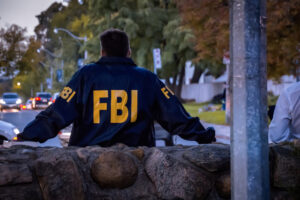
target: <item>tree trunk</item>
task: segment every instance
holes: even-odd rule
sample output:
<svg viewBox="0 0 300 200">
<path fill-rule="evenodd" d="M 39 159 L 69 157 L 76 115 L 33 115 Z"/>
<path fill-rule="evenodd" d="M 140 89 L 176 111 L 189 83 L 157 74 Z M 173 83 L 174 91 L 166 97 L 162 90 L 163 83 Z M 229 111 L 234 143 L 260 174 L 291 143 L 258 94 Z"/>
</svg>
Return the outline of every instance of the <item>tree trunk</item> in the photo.
<svg viewBox="0 0 300 200">
<path fill-rule="evenodd" d="M 195 70 L 193 76 L 191 80 L 191 83 L 198 83 L 202 73 L 203 73 L 203 71 L 200 67 L 196 67 L 195 65 Z"/>
<path fill-rule="evenodd" d="M 184 79 L 185 73 L 185 67 L 184 65 L 181 69 L 179 79 L 179 83 L 176 89 L 176 92 L 175 93 L 179 100 L 182 102 L 183 100 L 181 97 L 181 93 Z"/>
</svg>

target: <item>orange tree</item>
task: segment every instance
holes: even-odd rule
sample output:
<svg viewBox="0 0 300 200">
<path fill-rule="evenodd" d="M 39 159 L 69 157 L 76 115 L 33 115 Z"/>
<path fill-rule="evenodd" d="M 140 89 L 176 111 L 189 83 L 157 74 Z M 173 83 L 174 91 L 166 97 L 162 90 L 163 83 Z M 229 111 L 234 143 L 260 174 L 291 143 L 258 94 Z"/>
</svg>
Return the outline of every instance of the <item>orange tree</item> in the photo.
<svg viewBox="0 0 300 200">
<path fill-rule="evenodd" d="M 295 0 L 291 1 L 287 0 L 268 0 L 267 3 L 267 54 L 268 76 L 271 78 L 278 78 L 282 75 L 287 74 L 292 74 L 296 75 L 296 68 L 295 59 L 300 56 L 300 53 L 297 49 L 297 44 L 299 50 L 300 38 L 300 0 Z M 197 60 L 205 59 L 212 60 L 216 62 L 221 62 L 224 53 L 229 50 L 229 0 L 216 0 L 212 1 L 208 0 L 189 0 L 181 1 L 177 1 L 184 24 L 192 29 L 196 37 L 195 49 L 197 53 Z"/>
</svg>

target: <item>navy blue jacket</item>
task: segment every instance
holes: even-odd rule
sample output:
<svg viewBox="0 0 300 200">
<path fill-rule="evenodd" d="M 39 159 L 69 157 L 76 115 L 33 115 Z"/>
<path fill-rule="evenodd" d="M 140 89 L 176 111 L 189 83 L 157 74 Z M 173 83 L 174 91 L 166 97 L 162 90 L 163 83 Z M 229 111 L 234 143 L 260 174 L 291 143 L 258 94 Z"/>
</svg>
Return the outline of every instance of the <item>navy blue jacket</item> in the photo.
<svg viewBox="0 0 300 200">
<path fill-rule="evenodd" d="M 205 129 L 201 124 L 198 118 L 194 118 L 189 115 L 175 96 L 158 78 L 155 74 L 143 68 L 137 67 L 133 61 L 129 58 L 115 57 L 102 57 L 98 62 L 87 65 L 75 73 L 73 77 L 60 94 L 56 102 L 37 115 L 36 119 L 28 124 L 20 135 L 20 139 L 38 141 L 43 142 L 50 138 L 55 137 L 59 131 L 73 122 L 73 127 L 69 143 L 69 145 L 79 146 L 96 145 L 108 146 L 117 143 L 123 143 L 129 146 L 155 146 L 155 141 L 154 122 L 155 120 L 164 128 L 172 134 L 177 134 L 185 139 L 198 141 L 200 143 L 209 143 L 214 140 L 214 133 Z"/>
</svg>

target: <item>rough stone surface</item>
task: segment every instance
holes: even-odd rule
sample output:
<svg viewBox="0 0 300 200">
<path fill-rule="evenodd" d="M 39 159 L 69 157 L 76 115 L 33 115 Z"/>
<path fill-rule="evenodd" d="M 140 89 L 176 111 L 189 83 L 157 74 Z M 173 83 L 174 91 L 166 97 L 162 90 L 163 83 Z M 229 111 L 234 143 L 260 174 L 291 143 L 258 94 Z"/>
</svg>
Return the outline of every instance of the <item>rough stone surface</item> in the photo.
<svg viewBox="0 0 300 200">
<path fill-rule="evenodd" d="M 200 145 L 195 147 L 179 146 L 156 148 L 139 147 L 139 148 L 128 147 L 122 144 L 118 144 L 109 148 L 104 148 L 97 146 L 91 146 L 83 148 L 73 147 L 61 148 L 35 148 L 23 146 L 14 146 L 10 148 L 0 148 L 0 200 L 11 200 L 68 199 L 76 200 L 81 199 L 93 200 L 98 199 L 120 199 L 132 200 L 147 199 L 151 200 L 162 199 L 195 199 L 218 200 L 230 199 L 230 189 L 229 146 L 219 144 L 207 145 Z M 270 152 L 271 199 L 281 200 L 300 199 L 299 180 L 300 175 L 299 148 L 296 142 L 271 145 Z M 94 167 L 96 175 L 99 179 L 97 167 L 106 165 L 106 172 L 101 175 L 110 178 L 115 176 L 117 171 L 120 175 L 116 185 L 111 185 L 110 179 L 100 179 L 101 185 L 92 172 Z M 129 176 L 124 168 L 130 167 L 129 173 L 136 175 Z M 123 178 L 125 173 L 129 178 Z"/>
<path fill-rule="evenodd" d="M 225 170 L 229 169 L 230 163 L 230 149 L 228 145 L 218 144 L 212 144 L 210 145 L 200 145 L 196 147 L 187 150 L 183 155 L 186 159 L 193 163 L 197 166 L 202 168 L 210 172 L 213 172 Z"/>
<path fill-rule="evenodd" d="M 273 153 L 275 161 L 273 168 L 274 172 L 273 178 L 274 180 L 274 185 L 275 187 L 288 188 L 297 188 L 300 190 L 300 159 L 300 155 L 298 154 L 297 153 L 297 149 L 293 148 L 292 145 L 287 145 L 283 146 L 274 146 L 270 149 L 274 152 Z"/>
<path fill-rule="evenodd" d="M 21 164 L 17 165 L 13 164 L 0 164 L 0 186 L 5 185 L 10 185 L 22 183 L 28 183 L 32 182 L 32 175 L 27 165 L 25 164 Z"/>
<path fill-rule="evenodd" d="M 216 183 L 216 189 L 220 197 L 225 198 L 230 198 L 231 190 L 231 185 L 230 174 L 228 173 L 224 174 L 221 175 L 221 176 L 217 178 Z"/>
<path fill-rule="evenodd" d="M 146 171 L 151 180 L 155 185 L 160 199 L 205 199 L 212 187 L 212 184 L 209 177 L 205 174 L 194 168 L 188 165 L 184 164 L 168 155 L 157 149 L 154 149 L 153 151 L 146 161 L 145 166 Z"/>
<path fill-rule="evenodd" d="M 144 157 L 144 150 L 142 148 L 138 148 L 138 149 L 131 150 L 129 151 L 132 155 L 136 156 L 139 160 L 142 160 Z"/>
<path fill-rule="evenodd" d="M 84 195 L 82 185 L 82 181 L 76 165 L 71 156 L 66 152 L 62 149 L 54 148 L 45 151 L 44 155 L 36 161 L 35 168 L 35 172 L 39 182 L 43 195 L 44 199 L 54 200 L 61 199 L 84 199 Z"/>
<path fill-rule="evenodd" d="M 99 158 L 94 161 L 92 165 L 91 172 L 92 176 L 96 182 L 98 182 L 101 187 L 112 188 L 124 188 L 128 187 L 134 183 L 137 177 L 138 169 L 135 163 L 132 158 L 128 155 L 124 153 L 120 152 L 110 151 L 111 152 L 106 152 L 100 155 Z"/>
</svg>

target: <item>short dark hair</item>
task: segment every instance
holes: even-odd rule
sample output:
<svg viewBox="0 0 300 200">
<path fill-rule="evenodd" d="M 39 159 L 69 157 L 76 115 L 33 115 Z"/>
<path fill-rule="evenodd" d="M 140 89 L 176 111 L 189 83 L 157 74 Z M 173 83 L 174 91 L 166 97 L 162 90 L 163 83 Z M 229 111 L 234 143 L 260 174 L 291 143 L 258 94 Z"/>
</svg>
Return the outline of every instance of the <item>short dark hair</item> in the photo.
<svg viewBox="0 0 300 200">
<path fill-rule="evenodd" d="M 126 57 L 130 47 L 129 46 L 129 41 L 128 37 L 126 33 L 118 29 L 109 29 L 100 34 L 101 47 L 106 53 L 107 56 L 124 57 Z"/>
</svg>

